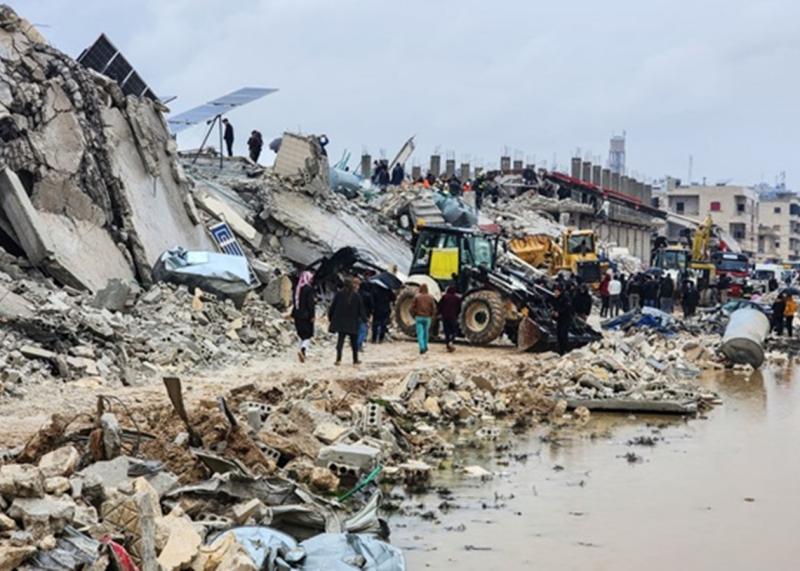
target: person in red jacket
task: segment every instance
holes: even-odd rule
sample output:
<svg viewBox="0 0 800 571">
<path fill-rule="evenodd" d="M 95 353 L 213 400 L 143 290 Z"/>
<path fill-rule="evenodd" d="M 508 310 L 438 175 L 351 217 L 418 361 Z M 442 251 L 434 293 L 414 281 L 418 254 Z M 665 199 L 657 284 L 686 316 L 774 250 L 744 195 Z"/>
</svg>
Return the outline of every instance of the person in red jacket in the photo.
<svg viewBox="0 0 800 571">
<path fill-rule="evenodd" d="M 462 299 L 454 285 L 450 285 L 447 289 L 446 292 L 439 302 L 438 306 L 439 314 L 442 320 L 447 350 L 449 353 L 455 350 L 454 344 L 458 331 L 458 321 L 461 310 Z"/>
<path fill-rule="evenodd" d="M 611 281 L 611 275 L 607 273 L 603 278 L 599 286 L 599 292 L 601 299 L 601 308 L 600 317 L 608 317 L 609 314 L 610 302 L 609 285 Z"/>
</svg>

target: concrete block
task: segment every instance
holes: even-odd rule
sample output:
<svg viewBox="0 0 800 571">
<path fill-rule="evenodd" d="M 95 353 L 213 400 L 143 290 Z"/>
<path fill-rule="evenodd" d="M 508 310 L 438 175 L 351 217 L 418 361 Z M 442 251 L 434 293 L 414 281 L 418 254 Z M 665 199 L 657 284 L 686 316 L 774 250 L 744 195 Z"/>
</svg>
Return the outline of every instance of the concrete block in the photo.
<svg viewBox="0 0 800 571">
<path fill-rule="evenodd" d="M 370 446 L 359 444 L 337 444 L 322 448 L 319 453 L 317 460 L 317 465 L 328 467 L 332 463 L 350 466 L 354 466 L 360 470 L 365 471 L 369 471 L 375 466 L 379 459 L 381 453 L 380 449 Z"/>
</svg>

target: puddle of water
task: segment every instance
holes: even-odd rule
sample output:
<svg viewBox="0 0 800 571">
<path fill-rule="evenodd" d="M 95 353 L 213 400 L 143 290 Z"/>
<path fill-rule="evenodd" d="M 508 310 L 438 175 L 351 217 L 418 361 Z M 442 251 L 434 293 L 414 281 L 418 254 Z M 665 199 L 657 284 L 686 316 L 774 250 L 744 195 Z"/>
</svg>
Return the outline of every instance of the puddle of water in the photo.
<svg viewBox="0 0 800 571">
<path fill-rule="evenodd" d="M 412 503 L 425 505 L 420 511 L 436 510 L 437 521 L 400 515 L 390 518 L 393 543 L 404 549 L 410 568 L 476 570 L 497 569 L 584 570 L 660 569 L 748 570 L 766 565 L 773 569 L 797 569 L 800 564 L 800 547 L 796 526 L 800 518 L 800 369 L 756 372 L 748 376 L 718 372 L 702 382 L 721 394 L 724 402 L 703 419 L 686 420 L 595 415 L 587 427 L 563 431 L 559 445 L 541 441 L 541 430 L 514 442 L 512 454 L 529 454 L 527 461 L 502 465 L 495 454 L 474 462 L 504 474 L 487 482 L 465 480 L 443 473 L 434 484 L 450 487 L 459 508 L 441 513 L 437 508 L 443 499 L 433 494 L 415 497 Z M 630 446 L 628 441 L 641 435 L 659 438 L 655 446 Z M 642 459 L 631 464 L 624 456 L 632 451 Z"/>
</svg>

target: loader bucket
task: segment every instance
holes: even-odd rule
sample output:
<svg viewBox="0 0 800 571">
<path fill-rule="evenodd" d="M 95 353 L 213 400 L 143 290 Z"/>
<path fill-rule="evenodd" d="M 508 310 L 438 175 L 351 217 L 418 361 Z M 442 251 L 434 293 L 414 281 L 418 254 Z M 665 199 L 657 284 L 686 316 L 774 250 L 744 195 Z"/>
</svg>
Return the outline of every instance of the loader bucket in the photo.
<svg viewBox="0 0 800 571">
<path fill-rule="evenodd" d="M 544 335 L 541 329 L 531 318 L 526 316 L 520 322 L 518 326 L 517 343 L 517 350 L 520 352 L 524 352 L 530 349 L 540 342 L 544 336 Z"/>
</svg>

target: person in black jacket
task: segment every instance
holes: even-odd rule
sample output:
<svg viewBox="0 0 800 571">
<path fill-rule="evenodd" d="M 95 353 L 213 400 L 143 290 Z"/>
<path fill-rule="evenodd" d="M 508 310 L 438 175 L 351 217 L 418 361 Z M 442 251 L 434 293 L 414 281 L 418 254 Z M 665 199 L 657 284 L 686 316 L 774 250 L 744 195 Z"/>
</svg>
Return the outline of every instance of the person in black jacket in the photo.
<svg viewBox="0 0 800 571">
<path fill-rule="evenodd" d="M 786 305 L 786 299 L 784 294 L 780 293 L 777 299 L 772 305 L 772 329 L 778 336 L 782 336 L 785 322 L 784 316 Z"/>
<path fill-rule="evenodd" d="M 348 339 L 352 350 L 353 364 L 359 364 L 357 339 L 361 321 L 365 320 L 365 311 L 361 297 L 356 290 L 352 279 L 348 279 L 334 297 L 328 312 L 331 332 L 338 334 L 336 349 L 336 364 L 340 366 L 345 339 Z"/>
<path fill-rule="evenodd" d="M 234 140 L 234 131 L 233 127 L 229 122 L 227 118 L 224 118 L 222 121 L 224 128 L 223 138 L 226 144 L 228 157 L 233 157 L 232 149 Z"/>
<path fill-rule="evenodd" d="M 586 284 L 582 284 L 578 289 L 573 298 L 573 307 L 576 314 L 581 318 L 585 320 L 587 319 L 591 312 L 593 300 Z"/>
<path fill-rule="evenodd" d="M 647 276 L 646 280 L 642 288 L 643 292 L 644 306 L 654 307 L 658 308 L 659 280 L 655 277 L 651 276 Z"/>
<path fill-rule="evenodd" d="M 556 321 L 557 343 L 557 348 L 559 355 L 564 355 L 569 351 L 568 340 L 569 329 L 573 315 L 573 309 L 572 302 L 562 283 L 555 286 L 555 296 L 553 301 L 554 311 L 554 317 Z"/>
<path fill-rule="evenodd" d="M 659 289 L 660 307 L 661 311 L 671 314 L 673 311 L 675 287 L 673 280 L 669 274 L 665 274 L 661 281 Z"/>
<path fill-rule="evenodd" d="M 313 284 L 313 275 L 310 271 L 305 271 L 300 274 L 294 295 L 292 315 L 297 333 L 300 339 L 300 345 L 298 357 L 301 362 L 305 362 L 309 345 L 314 335 L 314 325 L 316 306 Z"/>
<path fill-rule="evenodd" d="M 392 186 L 400 186 L 403 182 L 405 177 L 405 173 L 403 165 L 398 162 L 394 167 L 391 172 L 391 177 L 390 181 Z"/>
<path fill-rule="evenodd" d="M 354 278 L 353 283 L 356 291 L 361 298 L 364 311 L 362 318 L 359 325 L 358 340 L 357 338 L 359 351 L 363 351 L 368 336 L 369 326 L 369 322 L 373 314 L 374 309 L 372 296 L 368 284 L 363 284 L 360 278 Z"/>
<path fill-rule="evenodd" d="M 263 147 L 263 139 L 261 134 L 258 130 L 253 130 L 250 137 L 247 142 L 249 150 L 249 156 L 252 161 L 257 163 Z"/>
<path fill-rule="evenodd" d="M 373 294 L 372 339 L 372 343 L 382 343 L 385 339 L 391 315 L 392 306 L 396 298 L 394 292 L 390 289 L 376 285 L 373 289 Z"/>
</svg>

